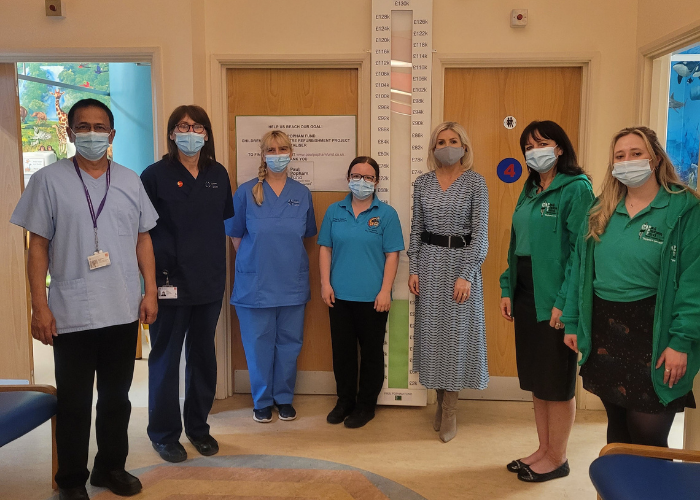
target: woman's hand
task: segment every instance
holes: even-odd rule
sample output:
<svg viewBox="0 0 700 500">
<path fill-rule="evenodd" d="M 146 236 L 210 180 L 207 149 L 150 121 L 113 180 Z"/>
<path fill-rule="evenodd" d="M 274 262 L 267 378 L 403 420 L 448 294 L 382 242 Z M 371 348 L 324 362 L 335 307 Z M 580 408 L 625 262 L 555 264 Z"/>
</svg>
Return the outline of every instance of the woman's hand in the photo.
<svg viewBox="0 0 700 500">
<path fill-rule="evenodd" d="M 419 295 L 419 279 L 417 274 L 411 274 L 408 281 L 408 285 L 410 292 L 417 296 Z"/>
<path fill-rule="evenodd" d="M 321 286 L 321 292 L 322 298 L 324 302 L 327 306 L 332 308 L 335 301 L 334 290 L 330 284 L 324 285 L 323 283 Z"/>
<path fill-rule="evenodd" d="M 549 323 L 550 327 L 557 329 L 564 329 L 564 324 L 560 322 L 563 311 L 555 307 L 551 310 L 551 318 Z"/>
<path fill-rule="evenodd" d="M 679 352 L 669 347 L 663 351 L 658 360 L 656 365 L 656 369 L 660 368 L 663 365 L 665 365 L 663 383 L 668 385 L 670 389 L 685 375 L 687 364 L 687 353 Z"/>
<path fill-rule="evenodd" d="M 391 291 L 385 291 L 381 290 L 375 299 L 374 305 L 374 309 L 378 312 L 384 312 L 389 311 L 391 304 Z"/>
<path fill-rule="evenodd" d="M 453 298 L 456 302 L 462 304 L 470 297 L 471 283 L 463 278 L 457 278 L 454 287 Z"/>
<path fill-rule="evenodd" d="M 512 322 L 513 319 L 511 315 L 511 301 L 509 297 L 502 297 L 500 303 L 500 310 L 502 317 L 508 321 Z"/>
<path fill-rule="evenodd" d="M 577 335 L 575 334 L 565 334 L 564 337 L 564 341 L 565 345 L 566 345 L 575 352 L 577 353 L 579 352 L 577 344 Z"/>
</svg>

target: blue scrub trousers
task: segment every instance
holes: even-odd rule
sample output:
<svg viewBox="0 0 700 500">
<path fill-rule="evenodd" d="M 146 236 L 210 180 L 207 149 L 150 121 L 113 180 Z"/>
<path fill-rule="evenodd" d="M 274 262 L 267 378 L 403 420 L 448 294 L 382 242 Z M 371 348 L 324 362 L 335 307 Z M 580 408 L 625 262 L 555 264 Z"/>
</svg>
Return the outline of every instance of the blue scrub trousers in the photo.
<svg viewBox="0 0 700 500">
<path fill-rule="evenodd" d="M 215 330 L 222 305 L 221 301 L 195 306 L 171 306 L 161 299 L 156 322 L 149 326 L 152 350 L 149 355 L 149 423 L 147 431 L 151 441 L 157 443 L 171 443 L 179 441 L 182 431 L 182 425 L 179 401 L 179 367 L 183 343 L 185 344 L 185 358 L 186 362 L 185 377 L 184 426 L 187 435 L 197 439 L 209 435 L 209 426 L 206 421 L 215 397 L 217 373 L 215 346 Z"/>
<path fill-rule="evenodd" d="M 260 409 L 277 404 L 292 404 L 297 368 L 297 358 L 302 348 L 305 304 L 266 308 L 255 308 L 236 306 L 236 311 L 240 322 L 241 336 L 248 366 L 252 395 L 255 409 Z"/>
</svg>

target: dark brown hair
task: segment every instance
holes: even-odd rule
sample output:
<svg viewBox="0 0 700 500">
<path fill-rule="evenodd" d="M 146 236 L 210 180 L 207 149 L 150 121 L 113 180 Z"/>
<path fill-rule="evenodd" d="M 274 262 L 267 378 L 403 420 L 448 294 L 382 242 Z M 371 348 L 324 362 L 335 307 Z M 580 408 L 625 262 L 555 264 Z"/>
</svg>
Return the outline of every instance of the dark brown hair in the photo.
<svg viewBox="0 0 700 500">
<path fill-rule="evenodd" d="M 372 158 L 368 156 L 360 156 L 352 160 L 348 169 L 347 177 L 349 177 L 351 173 L 353 167 L 357 164 L 362 164 L 366 163 L 372 166 L 375 172 L 376 181 L 379 182 L 379 167 L 377 162 Z"/>
<path fill-rule="evenodd" d="M 169 117 L 167 126 L 168 132 L 168 152 L 164 157 L 168 157 L 172 161 L 179 161 L 179 151 L 177 146 L 170 136 L 184 117 L 188 116 L 197 123 L 203 125 L 208 136 L 206 141 L 200 152 L 198 166 L 200 171 L 216 161 L 214 141 L 210 119 L 204 109 L 195 105 L 181 105 L 174 110 Z"/>
</svg>

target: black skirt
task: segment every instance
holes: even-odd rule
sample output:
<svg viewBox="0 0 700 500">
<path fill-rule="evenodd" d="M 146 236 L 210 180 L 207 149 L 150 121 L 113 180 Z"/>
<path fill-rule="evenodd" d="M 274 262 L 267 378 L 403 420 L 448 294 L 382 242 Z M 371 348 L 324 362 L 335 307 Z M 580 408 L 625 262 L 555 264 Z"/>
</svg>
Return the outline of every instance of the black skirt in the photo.
<svg viewBox="0 0 700 500">
<path fill-rule="evenodd" d="M 603 300 L 594 294 L 593 307 L 591 350 L 589 357 L 580 370 L 584 388 L 607 402 L 634 411 L 646 413 L 683 412 L 685 407 L 695 408 L 695 402 L 692 391 L 664 406 L 653 388 L 652 375 L 653 322 L 655 311 L 656 296 L 632 302 L 615 302 Z"/>
<path fill-rule="evenodd" d="M 549 326 L 549 320 L 538 322 L 536 316 L 531 258 L 527 257 L 518 257 L 517 266 L 517 281 L 512 312 L 514 317 L 517 367 L 521 390 L 532 392 L 537 399 L 549 401 L 570 401 L 575 394 L 577 355 L 564 344 L 564 329 L 558 330 Z"/>
</svg>

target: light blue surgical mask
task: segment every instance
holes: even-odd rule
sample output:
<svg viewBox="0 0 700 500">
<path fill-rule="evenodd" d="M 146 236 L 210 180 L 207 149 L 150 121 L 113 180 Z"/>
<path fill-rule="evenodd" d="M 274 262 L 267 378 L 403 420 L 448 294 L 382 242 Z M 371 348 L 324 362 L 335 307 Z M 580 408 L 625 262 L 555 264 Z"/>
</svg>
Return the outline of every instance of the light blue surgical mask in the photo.
<svg viewBox="0 0 700 500">
<path fill-rule="evenodd" d="M 639 159 L 614 163 L 612 173 L 613 176 L 628 187 L 635 188 L 644 184 L 650 177 L 652 173 L 649 159 Z"/>
<path fill-rule="evenodd" d="M 77 153 L 84 158 L 90 161 L 95 161 L 99 160 L 105 155 L 109 145 L 109 133 L 100 133 L 92 131 L 91 132 L 81 133 L 77 133 L 73 132 L 75 136 L 74 142 Z"/>
<path fill-rule="evenodd" d="M 544 148 L 538 148 L 529 150 L 525 154 L 526 164 L 533 170 L 541 174 L 547 172 L 553 168 L 556 163 L 558 157 L 555 153 L 555 147 L 546 147 Z"/>
<path fill-rule="evenodd" d="M 449 146 L 434 150 L 434 155 L 438 162 L 443 166 L 450 166 L 458 163 L 463 156 L 465 152 L 465 147 L 457 147 Z"/>
<path fill-rule="evenodd" d="M 265 161 L 267 166 L 272 172 L 279 173 L 283 171 L 287 166 L 290 163 L 291 159 L 289 154 L 281 154 L 279 155 L 265 155 Z"/>
<path fill-rule="evenodd" d="M 371 182 L 368 182 L 363 179 L 356 180 L 349 180 L 349 187 L 354 196 L 359 200 L 364 200 L 371 196 L 374 192 L 375 188 L 375 184 Z"/>
<path fill-rule="evenodd" d="M 193 132 L 182 133 L 178 131 L 175 135 L 175 143 L 180 151 L 187 156 L 191 157 L 196 155 L 201 150 L 205 143 L 204 135 Z"/>
</svg>

